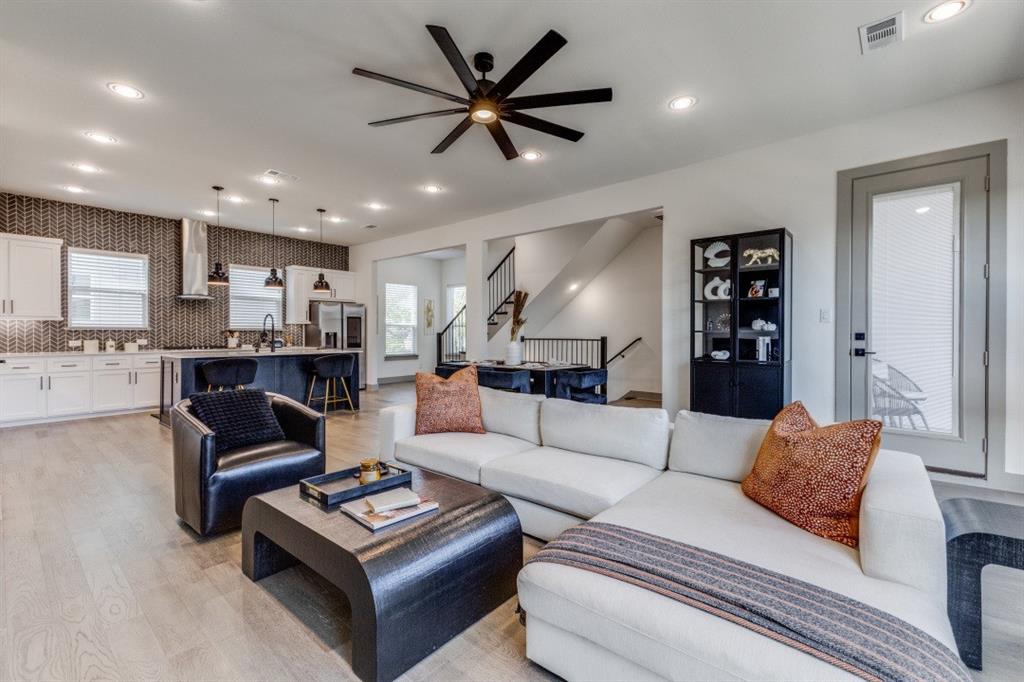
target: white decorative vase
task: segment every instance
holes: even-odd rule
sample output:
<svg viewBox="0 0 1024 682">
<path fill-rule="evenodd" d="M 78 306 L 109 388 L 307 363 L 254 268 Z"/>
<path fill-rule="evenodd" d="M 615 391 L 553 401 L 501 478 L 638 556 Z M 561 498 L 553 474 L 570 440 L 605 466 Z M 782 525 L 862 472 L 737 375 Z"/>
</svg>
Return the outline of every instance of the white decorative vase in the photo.
<svg viewBox="0 0 1024 682">
<path fill-rule="evenodd" d="M 522 364 L 522 348 L 519 342 L 513 341 L 507 345 L 505 363 L 508 366 L 517 366 Z"/>
</svg>

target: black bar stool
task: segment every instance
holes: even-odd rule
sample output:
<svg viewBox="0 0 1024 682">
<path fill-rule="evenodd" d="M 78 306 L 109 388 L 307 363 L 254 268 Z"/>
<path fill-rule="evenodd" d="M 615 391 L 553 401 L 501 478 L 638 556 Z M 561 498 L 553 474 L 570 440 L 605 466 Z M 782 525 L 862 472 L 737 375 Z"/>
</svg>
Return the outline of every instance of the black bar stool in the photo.
<svg viewBox="0 0 1024 682">
<path fill-rule="evenodd" d="M 207 385 L 207 391 L 230 389 L 240 389 L 254 382 L 258 368 L 258 361 L 252 358 L 227 358 L 202 363 L 201 370 Z"/>
<path fill-rule="evenodd" d="M 330 406 L 340 403 L 347 403 L 352 413 L 356 411 L 347 386 L 347 379 L 352 373 L 354 366 L 354 356 L 339 354 L 316 357 L 313 361 L 314 370 L 307 399 L 307 406 L 316 401 L 324 401 L 323 411 L 326 415 Z M 325 393 L 321 396 L 314 396 L 314 390 L 318 379 L 325 379 Z M 344 393 L 345 398 L 339 398 L 337 388 L 339 379 Z"/>
</svg>

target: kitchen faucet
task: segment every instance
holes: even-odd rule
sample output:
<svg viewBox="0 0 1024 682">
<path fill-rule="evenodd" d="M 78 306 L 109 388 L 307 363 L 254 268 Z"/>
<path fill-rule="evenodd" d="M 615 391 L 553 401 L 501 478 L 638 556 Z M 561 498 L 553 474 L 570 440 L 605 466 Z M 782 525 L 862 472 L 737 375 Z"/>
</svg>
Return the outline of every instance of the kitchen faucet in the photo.
<svg viewBox="0 0 1024 682">
<path fill-rule="evenodd" d="M 260 336 L 260 345 L 267 341 L 267 319 L 269 318 L 271 323 L 270 346 L 270 351 L 275 353 L 276 347 L 275 343 L 276 335 L 276 326 L 274 316 L 268 312 L 263 319 L 262 330 Z"/>
</svg>

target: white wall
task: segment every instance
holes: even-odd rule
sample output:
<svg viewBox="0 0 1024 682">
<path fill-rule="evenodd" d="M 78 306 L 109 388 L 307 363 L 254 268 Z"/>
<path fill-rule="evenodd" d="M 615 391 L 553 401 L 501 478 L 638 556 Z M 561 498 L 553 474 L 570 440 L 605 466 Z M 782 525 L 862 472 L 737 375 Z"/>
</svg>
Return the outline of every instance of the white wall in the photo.
<svg viewBox="0 0 1024 682">
<path fill-rule="evenodd" d="M 609 397 L 614 400 L 631 390 L 661 393 L 662 329 L 661 319 L 662 267 L 662 227 L 655 227 L 644 230 L 566 306 L 537 335 L 543 337 L 596 337 L 608 335 L 609 354 L 617 352 L 640 335 L 644 340 L 625 357 L 616 361 L 609 371 Z"/>
<path fill-rule="evenodd" d="M 370 368 L 376 366 L 377 376 L 368 375 L 368 383 L 376 384 L 380 378 L 404 377 L 413 375 L 418 371 L 432 371 L 435 366 L 436 342 L 434 334 L 425 335 L 423 315 L 425 300 L 429 298 L 434 300 L 435 312 L 434 333 L 442 328 L 443 290 L 441 286 L 443 261 L 424 257 L 411 256 L 380 261 L 377 266 L 376 298 L 381 308 L 379 318 L 369 322 L 369 329 L 374 329 L 374 340 L 368 345 L 377 350 L 375 354 L 376 360 L 370 359 Z M 383 323 L 384 290 L 386 283 L 409 284 L 418 286 L 418 316 L 419 330 L 417 335 L 418 359 L 402 360 L 385 360 Z"/>
<path fill-rule="evenodd" d="M 503 212 L 353 247 L 349 256 L 367 291 L 374 260 L 430 249 L 438 245 L 467 244 L 467 280 L 483 282 L 486 240 L 515 235 L 526 225 L 553 227 L 663 206 L 665 215 L 662 284 L 662 386 L 665 406 L 671 411 L 688 404 L 689 240 L 697 237 L 779 226 L 787 226 L 794 235 L 793 397 L 801 399 L 821 422 L 834 417 L 834 325 L 817 322 L 819 309 L 835 310 L 836 173 L 841 170 L 998 139 L 1008 139 L 1008 254 L 993 254 L 1004 260 L 1010 294 L 1007 314 L 1007 434 L 1005 448 L 1008 470 L 1024 472 L 1024 308 L 1020 294 L 1024 287 L 1024 199 L 1024 80 L 965 93 L 924 105 L 904 109 L 673 170 Z M 487 338 L 481 293 L 469 286 L 469 356 L 480 355 Z"/>
<path fill-rule="evenodd" d="M 515 237 L 516 283 L 517 289 L 528 292 L 532 296 L 536 296 L 552 279 L 556 277 L 601 226 L 604 221 L 590 222 L 522 235 Z"/>
</svg>

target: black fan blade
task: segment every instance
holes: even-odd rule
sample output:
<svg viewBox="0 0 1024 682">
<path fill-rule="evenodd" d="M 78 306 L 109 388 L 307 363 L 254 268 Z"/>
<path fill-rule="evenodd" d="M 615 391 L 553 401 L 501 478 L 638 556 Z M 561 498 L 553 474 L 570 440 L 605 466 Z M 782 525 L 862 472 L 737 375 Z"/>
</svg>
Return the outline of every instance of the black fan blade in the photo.
<svg viewBox="0 0 1024 682">
<path fill-rule="evenodd" d="M 501 118 L 509 122 L 575 142 L 583 137 L 584 133 L 573 129 L 525 114 L 514 111 L 501 112 Z"/>
<path fill-rule="evenodd" d="M 472 119 L 467 115 L 441 142 L 433 149 L 431 153 L 438 154 L 443 152 L 469 129 L 473 124 Z"/>
<path fill-rule="evenodd" d="M 486 125 L 492 137 L 504 155 L 507 160 L 516 159 L 519 154 L 500 121 L 495 121 Z"/>
<path fill-rule="evenodd" d="M 533 74 L 560 49 L 567 43 L 566 39 L 554 30 L 550 30 L 499 80 L 488 93 L 488 97 L 499 102 L 510 94 Z"/>
<path fill-rule="evenodd" d="M 516 110 L 604 102 L 612 101 L 612 88 L 607 88 L 593 89 L 553 93 L 529 96 L 511 97 L 504 100 L 503 105 Z"/>
<path fill-rule="evenodd" d="M 478 84 L 470 68 L 446 28 L 434 25 L 425 26 L 445 56 L 469 94 L 474 95 L 478 89 Z"/>
<path fill-rule="evenodd" d="M 353 74 L 387 83 L 437 97 L 468 106 L 470 102 L 467 98 L 447 93 L 425 86 L 398 79 L 359 68 L 354 68 L 352 72 Z"/>
<path fill-rule="evenodd" d="M 370 122 L 369 125 L 376 127 L 423 119 L 452 115 L 461 113 L 464 114 L 468 113 L 468 108 L 456 108 L 405 116 Z"/>
</svg>

